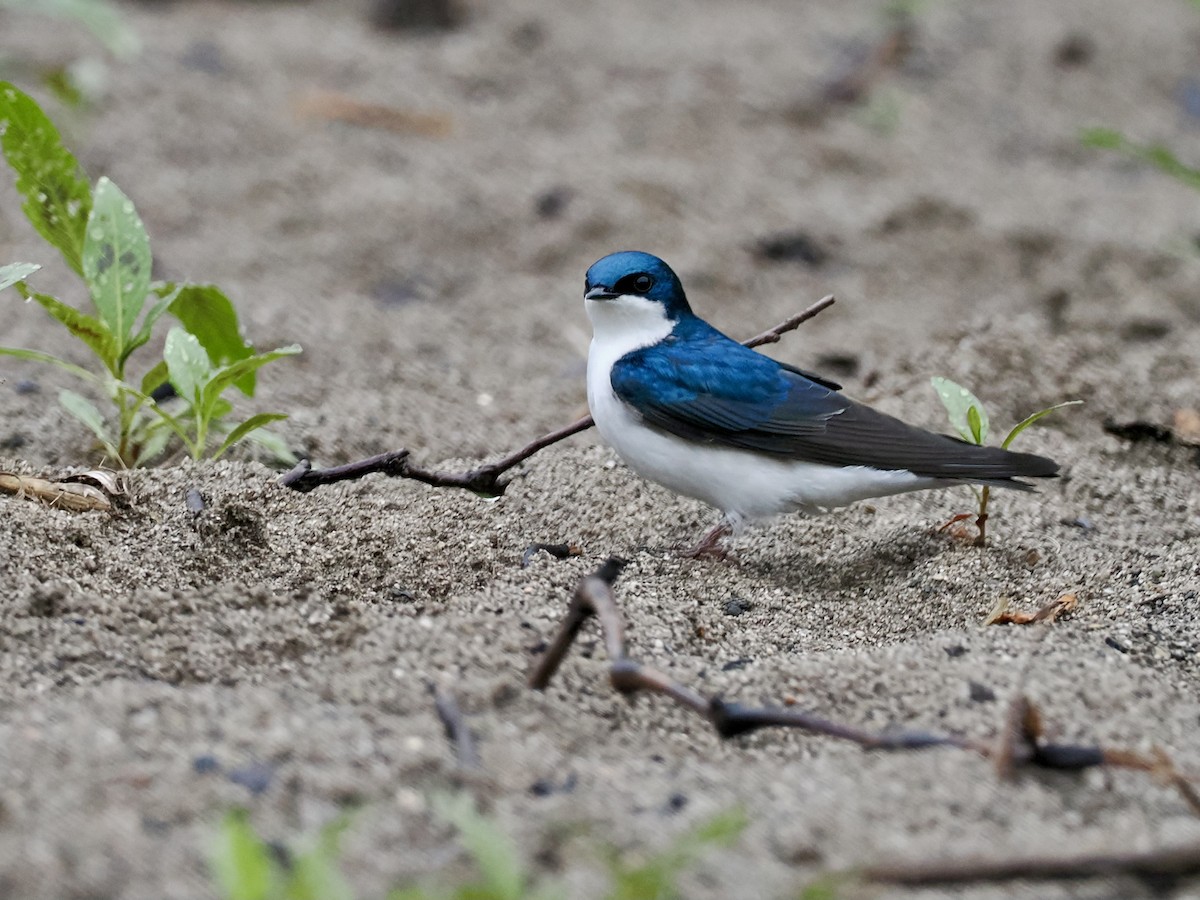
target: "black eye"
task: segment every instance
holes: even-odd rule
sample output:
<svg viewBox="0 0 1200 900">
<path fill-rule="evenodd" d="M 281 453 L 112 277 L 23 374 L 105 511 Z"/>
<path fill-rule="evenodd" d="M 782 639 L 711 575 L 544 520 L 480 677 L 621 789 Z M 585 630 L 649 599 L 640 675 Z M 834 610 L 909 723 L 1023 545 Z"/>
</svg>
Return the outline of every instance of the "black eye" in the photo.
<svg viewBox="0 0 1200 900">
<path fill-rule="evenodd" d="M 653 288 L 655 281 L 653 277 L 645 273 L 636 273 L 624 277 L 618 281 L 615 287 L 619 292 L 629 294 L 644 294 L 649 292 Z"/>
</svg>

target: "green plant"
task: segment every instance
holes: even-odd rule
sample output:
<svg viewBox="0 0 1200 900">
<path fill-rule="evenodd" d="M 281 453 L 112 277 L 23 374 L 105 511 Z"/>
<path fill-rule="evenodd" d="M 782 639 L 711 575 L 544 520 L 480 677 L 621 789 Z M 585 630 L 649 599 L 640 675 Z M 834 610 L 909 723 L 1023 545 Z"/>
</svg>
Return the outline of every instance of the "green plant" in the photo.
<svg viewBox="0 0 1200 900">
<path fill-rule="evenodd" d="M 946 378 L 933 377 L 931 383 L 945 407 L 951 424 L 964 441 L 981 446 L 985 444 L 989 431 L 990 424 L 988 415 L 982 403 L 971 391 Z M 1007 450 L 1021 432 L 1045 416 L 1060 408 L 1081 404 L 1080 399 L 1056 404 L 1031 414 L 1012 428 L 999 446 Z M 986 485 L 979 488 L 971 487 L 978 499 L 978 509 L 975 524 L 979 532 L 974 542 L 977 547 L 985 544 L 990 488 Z M 970 517 L 970 514 L 960 514 L 951 519 L 944 528 Z"/>
<path fill-rule="evenodd" d="M 225 815 L 210 854 L 210 867 L 224 900 L 352 900 L 353 895 L 339 868 L 340 840 L 349 823 L 349 817 L 344 815 L 325 826 L 307 847 L 297 852 L 265 842 L 255 831 L 245 809 L 236 809 Z"/>
<path fill-rule="evenodd" d="M 276 359 L 301 352 L 297 345 L 259 353 L 243 338 L 232 303 L 216 286 L 151 282 L 152 258 L 148 236 L 131 200 L 110 180 L 102 176 L 93 190 L 74 156 L 62 144 L 58 131 L 32 98 L 6 82 L 0 82 L 0 149 L 16 175 L 16 188 L 24 198 L 23 211 L 35 230 L 60 253 L 67 266 L 81 278 L 89 294 L 94 315 L 29 288 L 27 281 L 41 266 L 19 262 L 0 268 L 0 288 L 15 287 L 27 301 L 35 301 L 87 347 L 100 365 L 97 372 L 41 351 L 0 346 L 0 354 L 49 363 L 83 380 L 108 398 L 115 411 L 108 418 L 84 396 L 65 389 L 58 394 L 61 405 L 95 434 L 106 455 L 126 466 L 146 463 L 161 454 L 175 435 L 193 457 L 219 456 L 236 442 L 249 436 L 280 457 L 288 454 L 277 438 L 258 430 L 285 415 L 262 413 L 235 424 L 232 403 L 223 395 L 231 386 L 253 397 L 258 369 Z M 150 340 L 154 326 L 164 313 L 171 313 L 183 326 L 170 329 L 161 359 L 133 383 L 126 369 L 131 356 Z M 169 382 L 185 407 L 174 414 L 165 410 L 151 396 Z"/>
<path fill-rule="evenodd" d="M 609 869 L 614 882 L 613 890 L 608 894 L 608 900 L 676 900 L 683 895 L 677 883 L 681 873 L 711 847 L 727 846 L 736 841 L 748 824 L 743 810 L 736 809 L 721 813 L 679 836 L 669 847 L 643 861 L 631 864 L 619 854 L 612 852 L 609 859 Z"/>
<path fill-rule="evenodd" d="M 444 886 L 430 887 L 414 885 L 393 890 L 387 900 L 523 900 L 527 898 L 558 898 L 566 895 L 554 885 L 533 886 L 532 878 L 523 866 L 516 846 L 494 821 L 478 812 L 469 794 L 435 795 L 433 802 L 435 813 L 457 829 L 460 841 L 471 857 L 479 873 L 478 879 L 449 888 Z"/>
<path fill-rule="evenodd" d="M 263 840 L 255 831 L 245 810 L 236 808 L 224 817 L 210 853 L 210 868 L 224 900 L 353 900 L 353 893 L 339 870 L 340 840 L 350 821 L 346 814 L 326 826 L 299 852 Z M 493 820 L 479 812 L 468 793 L 434 795 L 433 811 L 457 830 L 459 839 L 478 872 L 478 878 L 457 884 L 412 885 L 390 891 L 387 900 L 548 900 L 567 896 L 558 884 L 538 884 L 522 862 L 515 843 Z M 604 850 L 613 885 L 606 900 L 674 900 L 683 896 L 677 882 L 681 873 L 711 847 L 733 844 L 747 825 L 743 811 L 735 810 L 718 815 L 679 836 L 667 849 L 630 863 L 629 855 L 611 847 Z"/>
<path fill-rule="evenodd" d="M 140 50 L 140 39 L 125 21 L 117 7 L 107 0 L 0 0 L 0 11 L 7 10 L 44 16 L 78 24 L 97 40 L 113 58 L 128 59 Z M 107 80 L 107 66 L 99 55 L 87 53 L 77 58 L 45 68 L 34 68 L 33 73 L 60 101 L 69 106 L 79 106 L 100 94 Z M 28 69 L 29 65 L 0 56 L 0 66 L 7 70 Z"/>
<path fill-rule="evenodd" d="M 1118 130 L 1107 128 L 1092 128 L 1083 130 L 1079 138 L 1086 146 L 1116 151 L 1128 157 L 1149 163 L 1170 176 L 1196 190 L 1200 190 L 1200 169 L 1181 162 L 1171 149 L 1161 144 L 1144 144 L 1129 140 Z"/>
</svg>

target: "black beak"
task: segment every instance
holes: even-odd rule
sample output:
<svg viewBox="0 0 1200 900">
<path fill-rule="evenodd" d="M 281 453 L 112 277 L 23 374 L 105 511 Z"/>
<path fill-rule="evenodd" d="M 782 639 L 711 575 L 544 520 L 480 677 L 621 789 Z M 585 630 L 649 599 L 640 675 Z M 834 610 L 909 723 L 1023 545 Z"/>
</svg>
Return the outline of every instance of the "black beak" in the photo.
<svg viewBox="0 0 1200 900">
<path fill-rule="evenodd" d="M 585 300 L 609 300 L 619 296 L 606 286 L 602 285 L 596 285 L 585 291 Z"/>
</svg>

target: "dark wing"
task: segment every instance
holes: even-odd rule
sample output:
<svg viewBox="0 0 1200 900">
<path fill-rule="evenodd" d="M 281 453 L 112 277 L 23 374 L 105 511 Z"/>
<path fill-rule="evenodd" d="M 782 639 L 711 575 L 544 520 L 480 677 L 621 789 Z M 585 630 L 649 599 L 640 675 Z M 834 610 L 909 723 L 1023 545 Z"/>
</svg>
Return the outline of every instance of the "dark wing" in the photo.
<svg viewBox="0 0 1200 900">
<path fill-rule="evenodd" d="M 1058 465 L 1043 457 L 969 444 L 957 439 L 920 429 L 844 397 L 798 371 L 744 347 L 698 321 L 659 344 L 629 353 L 615 364 L 610 377 L 614 392 L 649 424 L 685 439 L 838 466 L 866 466 L 887 470 L 907 470 L 923 476 L 974 481 L 1003 481 L 1016 477 L 1044 477 L 1056 474 Z"/>
</svg>

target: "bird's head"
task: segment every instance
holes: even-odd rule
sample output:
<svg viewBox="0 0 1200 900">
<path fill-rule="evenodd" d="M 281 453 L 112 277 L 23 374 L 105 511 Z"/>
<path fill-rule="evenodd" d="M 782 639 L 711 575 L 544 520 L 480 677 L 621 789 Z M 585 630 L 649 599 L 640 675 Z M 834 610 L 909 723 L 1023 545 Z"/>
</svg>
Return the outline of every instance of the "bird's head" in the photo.
<svg viewBox="0 0 1200 900">
<path fill-rule="evenodd" d="M 692 314 L 682 284 L 669 266 L 659 258 L 647 253 L 635 251 L 622 251 L 605 256 L 588 269 L 585 280 L 585 305 L 594 327 L 619 321 L 627 325 L 675 322 Z"/>
</svg>

